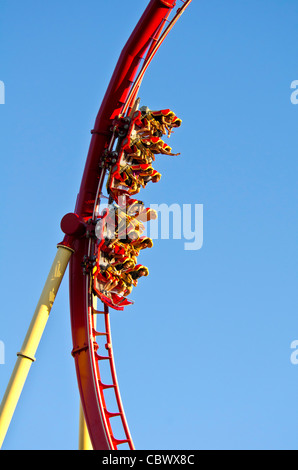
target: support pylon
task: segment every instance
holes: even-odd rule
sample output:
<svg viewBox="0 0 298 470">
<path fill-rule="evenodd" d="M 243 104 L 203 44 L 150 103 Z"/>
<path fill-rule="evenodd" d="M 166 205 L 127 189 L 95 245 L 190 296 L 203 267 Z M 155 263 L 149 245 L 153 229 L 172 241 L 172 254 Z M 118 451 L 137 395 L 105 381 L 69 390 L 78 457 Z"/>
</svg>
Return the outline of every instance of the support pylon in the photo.
<svg viewBox="0 0 298 470">
<path fill-rule="evenodd" d="M 86 423 L 83 410 L 82 404 L 80 402 L 79 428 L 79 451 L 93 451 L 93 447 L 90 438 L 89 432 Z M 93 296 L 93 306 L 94 310 L 96 310 L 98 301 L 96 296 Z M 94 321 L 94 326 L 96 329 L 96 316 L 93 321 Z"/>
<path fill-rule="evenodd" d="M 58 245 L 58 250 L 42 293 L 29 328 L 21 350 L 17 355 L 18 357 L 11 377 L 0 407 L 0 449 L 2 446 L 5 438 L 19 399 L 24 386 L 32 364 L 35 362 L 35 355 L 44 331 L 57 294 L 71 257 L 74 250 L 62 245 Z"/>
<path fill-rule="evenodd" d="M 82 407 L 80 404 L 80 409 L 79 430 L 79 451 L 93 451 L 93 447 L 90 438 L 85 419 Z"/>
</svg>

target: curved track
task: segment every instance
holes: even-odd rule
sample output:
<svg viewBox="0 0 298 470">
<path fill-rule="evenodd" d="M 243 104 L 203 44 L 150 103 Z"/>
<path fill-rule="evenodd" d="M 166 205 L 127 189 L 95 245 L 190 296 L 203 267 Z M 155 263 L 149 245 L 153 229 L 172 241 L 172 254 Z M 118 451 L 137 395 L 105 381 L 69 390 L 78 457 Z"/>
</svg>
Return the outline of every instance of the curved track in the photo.
<svg viewBox="0 0 298 470">
<path fill-rule="evenodd" d="M 144 75 L 155 54 L 171 29 L 192 0 L 180 1 L 182 5 L 170 21 L 169 18 L 176 5 L 176 0 L 151 0 L 148 6 L 122 52 L 95 122 L 85 168 L 75 210 L 76 215 L 86 230 L 80 235 L 69 232 L 62 244 L 75 250 L 70 265 L 70 302 L 73 351 L 81 400 L 90 437 L 94 450 L 116 450 L 123 444 L 132 451 L 134 446 L 127 423 L 120 395 L 114 360 L 108 307 L 102 304 L 102 308 L 97 310 L 92 292 L 92 260 L 95 253 L 95 242 L 94 229 L 99 217 L 99 209 L 103 185 L 105 180 L 107 170 L 102 164 L 103 151 L 112 151 L 117 141 L 117 135 L 111 126 L 116 117 L 129 115 L 132 109 Z M 120 424 L 122 436 L 117 439 L 114 429 L 114 422 L 117 422 L 117 432 Z M 102 369 L 108 370 L 109 382 L 104 383 Z M 111 399 L 111 394 L 116 410 L 107 409 Z"/>
</svg>

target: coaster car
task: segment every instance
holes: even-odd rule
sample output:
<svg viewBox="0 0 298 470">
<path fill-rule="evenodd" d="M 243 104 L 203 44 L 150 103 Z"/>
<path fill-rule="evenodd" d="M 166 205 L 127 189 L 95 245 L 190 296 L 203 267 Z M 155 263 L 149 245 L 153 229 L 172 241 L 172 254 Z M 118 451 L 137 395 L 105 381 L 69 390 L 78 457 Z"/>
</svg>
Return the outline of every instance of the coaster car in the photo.
<svg viewBox="0 0 298 470">
<path fill-rule="evenodd" d="M 162 110 L 158 111 L 152 111 L 146 107 L 141 107 L 142 117 L 141 122 L 142 120 L 143 125 L 139 132 L 143 137 L 148 136 L 157 136 L 168 135 L 169 138 L 172 133 L 174 128 L 177 128 L 181 126 L 182 120 L 177 117 L 174 112 L 169 109 Z"/>
<path fill-rule="evenodd" d="M 118 131 L 119 141 L 115 160 L 111 160 L 112 164 L 109 174 L 107 184 L 108 193 L 112 202 L 104 212 L 96 230 L 98 241 L 96 245 L 96 265 L 93 271 L 93 289 L 97 296 L 107 305 L 116 310 L 123 310 L 125 306 L 134 303 L 127 298 L 138 284 L 139 278 L 149 276 L 148 268 L 137 262 L 140 251 L 153 246 L 153 241 L 146 236 L 142 236 L 145 229 L 144 223 L 157 218 L 157 211 L 145 207 L 143 202 L 131 197 L 137 194 L 150 182 L 157 183 L 161 178 L 161 174 L 152 167 L 156 155 L 161 154 L 173 156 L 177 156 L 181 153 L 173 153 L 172 148 L 161 139 L 163 135 L 170 136 L 174 128 L 180 127 L 182 122 L 170 109 L 152 111 L 144 106 L 140 111 L 136 111 L 131 118 L 125 120 L 125 126 L 121 126 L 120 116 L 114 126 L 120 124 Z"/>
<path fill-rule="evenodd" d="M 178 156 L 181 154 L 179 153 L 175 153 L 177 154 L 172 153 L 172 148 L 168 145 L 159 137 L 151 137 L 151 138 L 143 140 L 143 144 L 148 147 L 152 153 L 157 154 L 163 154 L 171 156 Z"/>
</svg>

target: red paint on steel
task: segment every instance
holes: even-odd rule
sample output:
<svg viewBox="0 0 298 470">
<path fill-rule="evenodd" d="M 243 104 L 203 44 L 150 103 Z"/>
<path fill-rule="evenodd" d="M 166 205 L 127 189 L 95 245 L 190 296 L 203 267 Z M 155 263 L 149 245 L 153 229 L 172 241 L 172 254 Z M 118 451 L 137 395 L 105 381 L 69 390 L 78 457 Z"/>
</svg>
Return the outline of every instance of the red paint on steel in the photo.
<svg viewBox="0 0 298 470">
<path fill-rule="evenodd" d="M 86 225 L 82 219 L 76 214 L 72 213 L 69 213 L 64 216 L 61 222 L 61 228 L 64 233 L 70 236 L 82 236 L 85 234 L 86 230 Z"/>
<path fill-rule="evenodd" d="M 141 60 L 150 50 L 150 61 L 154 44 L 159 38 L 166 20 L 176 4 L 176 0 L 151 0 L 148 6 L 122 52 L 96 119 L 81 185 L 75 209 L 77 220 L 69 218 L 64 221 L 64 227 L 67 234 L 62 243 L 66 246 L 71 247 L 74 251 L 70 264 L 70 300 L 71 322 L 73 341 L 73 351 L 81 400 L 90 437 L 95 450 L 116 450 L 121 443 L 128 443 L 129 448 L 134 449 L 125 417 L 119 392 L 111 343 L 111 337 L 108 308 L 104 308 L 105 322 L 105 331 L 100 333 L 95 332 L 93 318 L 91 288 L 91 276 L 83 272 L 82 264 L 88 255 L 92 255 L 93 242 L 91 238 L 74 236 L 74 232 L 82 227 L 82 223 L 94 218 L 95 207 L 100 199 L 105 173 L 105 169 L 98 167 L 103 152 L 109 145 L 114 136 L 111 127 L 113 119 L 122 113 L 125 106 L 129 105 L 128 97 L 139 69 Z M 110 412 L 105 405 L 104 392 L 108 387 L 114 390 L 118 407 L 118 413 Z M 112 384 L 103 384 L 100 378 L 99 362 L 108 361 L 110 365 L 112 380 Z M 117 416 L 121 418 L 126 438 L 118 440 L 113 434 L 111 420 Z M 96 339 L 98 334 L 107 336 L 108 353 L 105 357 L 98 353 Z"/>
<path fill-rule="evenodd" d="M 82 217 L 89 217 L 92 213 L 95 195 L 97 190 L 99 174 L 98 161 L 101 154 L 110 139 L 112 134 L 110 130 L 111 124 L 114 118 L 122 113 L 126 100 L 139 68 L 141 61 L 150 45 L 151 41 L 163 20 L 169 13 L 169 9 L 175 6 L 176 1 L 172 0 L 165 5 L 161 0 L 151 0 L 147 8 L 127 43 L 122 52 L 109 85 L 96 119 L 86 164 L 75 212 Z"/>
</svg>

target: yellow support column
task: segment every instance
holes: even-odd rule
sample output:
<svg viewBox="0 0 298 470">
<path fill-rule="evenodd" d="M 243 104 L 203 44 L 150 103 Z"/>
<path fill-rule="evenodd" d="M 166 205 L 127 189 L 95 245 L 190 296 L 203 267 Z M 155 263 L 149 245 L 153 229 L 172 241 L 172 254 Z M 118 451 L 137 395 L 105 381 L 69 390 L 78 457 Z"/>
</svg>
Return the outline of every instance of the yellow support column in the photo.
<svg viewBox="0 0 298 470">
<path fill-rule="evenodd" d="M 80 407 L 80 411 L 79 430 L 79 451 L 93 451 L 93 447 L 90 438 L 89 434 L 85 420 L 84 413 L 81 405 Z"/>
<path fill-rule="evenodd" d="M 89 432 L 86 423 L 83 410 L 82 404 L 80 404 L 79 426 L 79 451 L 93 451 L 93 447 L 90 438 Z M 93 295 L 92 299 L 93 307 L 94 310 L 97 310 L 97 297 Z M 95 330 L 96 328 L 96 316 L 94 316 L 93 320 L 93 324 Z"/>
<path fill-rule="evenodd" d="M 17 405 L 31 366 L 35 359 L 35 355 L 46 325 L 57 294 L 68 265 L 73 252 L 73 250 L 59 244 L 57 253 L 34 315 L 22 347 L 21 351 L 17 354 L 18 358 L 0 407 L 0 448 L 1 448 Z"/>
</svg>

